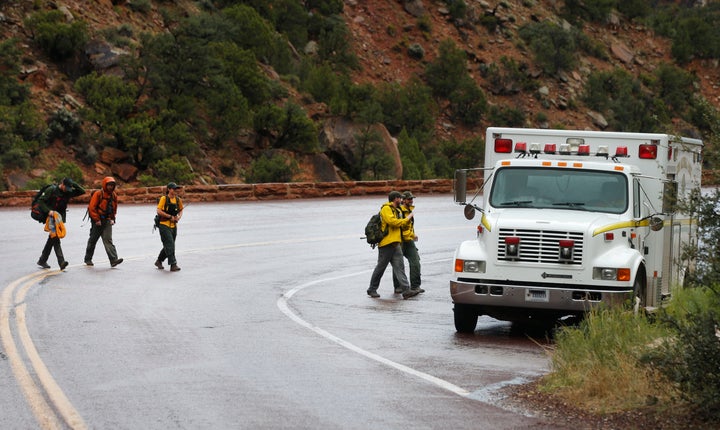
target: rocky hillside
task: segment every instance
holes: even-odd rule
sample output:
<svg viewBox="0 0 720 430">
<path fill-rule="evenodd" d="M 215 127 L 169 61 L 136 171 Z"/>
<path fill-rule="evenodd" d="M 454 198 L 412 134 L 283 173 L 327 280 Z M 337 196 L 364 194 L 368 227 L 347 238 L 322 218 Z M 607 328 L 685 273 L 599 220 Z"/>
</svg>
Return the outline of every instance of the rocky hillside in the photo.
<svg viewBox="0 0 720 430">
<path fill-rule="evenodd" d="M 435 59 L 441 42 L 450 38 L 467 53 L 467 71 L 484 91 L 491 105 L 512 107 L 525 113 L 526 126 L 576 129 L 602 129 L 607 126 L 602 116 L 584 107 L 579 98 L 590 72 L 620 67 L 635 76 L 652 73 L 661 63 L 672 63 L 669 41 L 656 35 L 648 28 L 613 15 L 603 24 L 584 24 L 583 33 L 608 52 L 607 61 L 587 56 L 582 58 L 577 69 L 554 76 L 545 76 L 533 63 L 533 56 L 519 41 L 518 30 L 523 24 L 550 20 L 566 27 L 570 25 L 557 17 L 563 2 L 554 0 L 465 0 L 467 8 L 464 20 L 452 20 L 445 1 L 423 0 L 344 0 L 343 16 L 351 33 L 354 50 L 360 61 L 360 68 L 352 73 L 356 83 L 405 82 L 413 76 L 420 76 L 427 64 Z M 169 7 L 174 13 L 187 16 L 198 12 L 202 3 L 188 0 L 144 2 L 151 8 L 144 13 L 136 13 L 130 0 L 63 0 L 39 1 L 5 0 L 0 5 L 0 35 L 4 38 L 14 37 L 20 40 L 24 53 L 21 80 L 31 85 L 34 103 L 47 115 L 62 107 L 75 112 L 84 104 L 82 97 L 73 90 L 73 71 L 49 60 L 35 46 L 22 19 L 39 9 L 58 9 L 67 15 L 68 20 L 85 20 L 93 37 L 85 52 L 87 59 L 96 70 L 110 72 L 118 56 L 125 54 L 124 50 L 99 42 L 102 29 L 128 24 L 140 32 L 156 33 L 166 31 L 166 14 Z M 481 76 L 481 70 L 491 64 L 500 62 L 502 56 L 529 66 L 527 72 L 541 84 L 531 92 L 496 88 Z M 33 172 L 4 172 L 8 189 L 19 188 L 31 178 L 55 167 L 59 160 L 76 158 L 77 154 L 57 142 L 33 160 Z M 109 173 L 133 182 L 136 174 L 132 167 L 117 161 L 123 155 L 101 150 L 94 164 L 86 165 L 76 161 L 84 170 L 86 182 L 92 184 Z M 720 69 L 717 61 L 693 61 L 686 68 L 697 76 L 701 93 L 711 103 L 720 109 Z M 292 180 L 321 181 L 346 179 L 342 171 L 333 165 L 329 157 L 320 154 L 315 157 L 298 157 L 301 169 Z M 452 121 L 443 104 L 434 129 L 436 139 L 462 139 L 482 133 L 489 124 L 485 121 L 471 128 Z M 203 162 L 193 166 L 197 172 L 218 183 L 243 182 L 242 176 L 222 174 L 222 166 L 228 155 L 207 148 Z M 320 130 L 326 129 L 330 116 L 326 108 L 291 90 L 291 95 L 301 102 Z M 234 154 L 239 165 L 247 166 L 255 153 L 251 148 L 246 152 Z M 499 24 L 493 32 L 478 23 L 486 16 L 493 16 Z M 408 55 L 408 45 L 420 45 L 424 52 L 422 59 L 415 59 Z M 386 144 L 399 164 L 397 150 L 388 134 Z M 271 70 L 268 75 L 280 80 Z"/>
</svg>

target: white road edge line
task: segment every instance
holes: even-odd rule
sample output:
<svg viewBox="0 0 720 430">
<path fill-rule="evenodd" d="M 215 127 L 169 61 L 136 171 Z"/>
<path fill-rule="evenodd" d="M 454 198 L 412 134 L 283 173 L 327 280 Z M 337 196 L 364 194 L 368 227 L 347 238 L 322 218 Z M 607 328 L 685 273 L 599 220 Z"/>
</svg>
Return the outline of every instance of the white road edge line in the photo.
<svg viewBox="0 0 720 430">
<path fill-rule="evenodd" d="M 278 299 L 277 306 L 287 316 L 298 324 L 309 329 L 323 337 L 344 347 L 352 351 L 375 361 L 426 381 L 443 389 L 463 397 L 469 397 L 471 392 L 449 382 L 399 363 L 393 361 L 374 353 L 370 352 L 332 334 L 323 329 L 308 322 L 301 318 L 289 308 L 288 302 L 296 293 L 308 287 L 323 283 L 361 275 L 370 272 L 366 270 L 339 276 L 316 280 L 298 286 L 286 292 Z M 448 261 L 446 259 L 437 261 Z"/>
</svg>

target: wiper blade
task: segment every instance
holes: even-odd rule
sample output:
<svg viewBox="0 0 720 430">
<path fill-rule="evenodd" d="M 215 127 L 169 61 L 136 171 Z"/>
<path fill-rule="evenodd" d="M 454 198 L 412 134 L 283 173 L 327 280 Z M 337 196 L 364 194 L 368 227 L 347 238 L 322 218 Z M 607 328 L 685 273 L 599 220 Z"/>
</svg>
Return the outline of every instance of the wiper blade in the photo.
<svg viewBox="0 0 720 430">
<path fill-rule="evenodd" d="M 521 201 L 511 201 L 503 202 L 499 205 L 502 206 L 518 206 L 523 205 L 530 204 L 534 201 L 530 200 L 525 200 Z"/>
<path fill-rule="evenodd" d="M 572 208 L 576 208 L 585 209 L 581 206 L 583 206 L 586 204 L 584 202 L 557 202 L 552 204 L 555 206 L 567 206 Z"/>
</svg>

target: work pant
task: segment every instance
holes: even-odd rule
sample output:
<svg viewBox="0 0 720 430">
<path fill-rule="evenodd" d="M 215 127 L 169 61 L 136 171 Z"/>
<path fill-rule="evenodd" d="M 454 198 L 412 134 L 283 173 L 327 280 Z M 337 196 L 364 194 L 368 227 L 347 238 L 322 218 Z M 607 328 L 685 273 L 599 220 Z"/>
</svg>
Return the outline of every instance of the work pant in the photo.
<svg viewBox="0 0 720 430">
<path fill-rule="evenodd" d="M 59 265 L 62 265 L 63 262 L 65 262 L 64 256 L 62 251 L 60 238 L 56 237 L 51 237 L 49 236 L 44 247 L 40 258 L 38 262 L 41 263 L 47 263 L 51 250 L 54 249 L 57 259 Z"/>
<path fill-rule="evenodd" d="M 97 242 L 101 238 L 108 257 L 111 263 L 113 263 L 118 259 L 117 252 L 112 240 L 112 222 L 109 220 L 103 220 L 100 226 L 93 223 L 91 227 L 85 253 L 84 261 L 87 262 L 92 260 Z"/>
<path fill-rule="evenodd" d="M 377 264 L 372 274 L 368 292 L 377 291 L 382 277 L 388 264 L 392 264 L 393 278 L 397 278 L 399 282 L 399 286 L 402 291 L 409 290 L 409 284 L 405 273 L 404 262 L 402 251 L 402 247 L 400 242 L 396 242 L 382 247 L 378 247 L 378 259 Z"/>
<path fill-rule="evenodd" d="M 167 257 L 169 265 L 176 265 L 177 263 L 175 255 L 175 242 L 177 234 L 177 227 L 171 228 L 165 225 L 160 224 L 159 228 L 159 232 L 161 240 L 163 244 L 163 248 L 160 252 L 158 258 L 158 262 L 163 262 Z"/>
<path fill-rule="evenodd" d="M 402 244 L 402 250 L 404 257 L 408 260 L 410 285 L 412 289 L 418 289 L 421 285 L 421 268 L 419 252 L 414 241 L 404 241 Z M 393 284 L 396 291 L 402 290 L 398 280 L 393 275 Z"/>
</svg>

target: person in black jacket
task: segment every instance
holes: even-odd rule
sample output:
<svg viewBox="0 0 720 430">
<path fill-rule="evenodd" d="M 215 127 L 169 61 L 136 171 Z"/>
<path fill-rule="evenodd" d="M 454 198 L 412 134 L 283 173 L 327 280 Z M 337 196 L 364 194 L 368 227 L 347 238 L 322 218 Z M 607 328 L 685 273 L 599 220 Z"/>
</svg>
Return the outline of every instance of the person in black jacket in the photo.
<svg viewBox="0 0 720 430">
<path fill-rule="evenodd" d="M 64 224 L 66 218 L 67 204 L 71 198 L 79 196 L 86 192 L 84 188 L 69 178 L 65 178 L 57 185 L 48 187 L 38 200 L 40 204 L 42 211 L 51 215 L 53 211 L 58 213 L 61 217 Z M 60 269 L 64 270 L 68 264 L 64 257 L 61 246 L 60 238 L 55 235 L 50 234 L 47 240 L 37 264 L 39 266 L 44 269 L 49 269 L 48 259 L 52 249 L 54 249 Z"/>
</svg>

